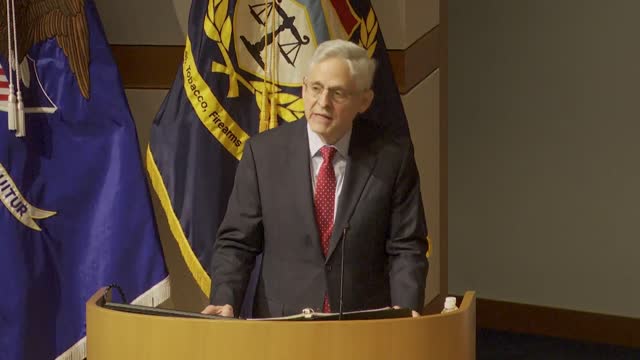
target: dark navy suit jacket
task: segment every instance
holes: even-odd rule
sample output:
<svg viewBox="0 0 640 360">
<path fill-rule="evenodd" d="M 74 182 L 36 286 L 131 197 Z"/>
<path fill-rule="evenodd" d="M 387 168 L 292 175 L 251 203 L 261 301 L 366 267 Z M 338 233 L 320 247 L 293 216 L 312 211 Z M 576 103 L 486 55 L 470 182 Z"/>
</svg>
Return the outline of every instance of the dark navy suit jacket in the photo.
<svg viewBox="0 0 640 360">
<path fill-rule="evenodd" d="M 345 225 L 349 227 L 345 245 L 343 310 L 351 311 L 396 305 L 422 311 L 427 270 L 427 230 L 419 186 L 419 179 L 411 143 L 408 138 L 393 138 L 368 123 L 365 118 L 354 121 L 344 181 L 327 258 L 323 255 L 314 214 L 313 193 L 310 175 L 310 159 L 306 120 L 302 119 L 255 136 L 246 143 L 242 159 L 237 169 L 235 181 L 225 217 L 219 229 L 211 265 L 212 286 L 210 300 L 215 305 L 231 304 L 238 314 L 256 257 L 264 253 L 254 301 L 253 317 L 273 317 L 300 313 L 303 308 L 321 309 L 326 291 L 332 310 L 339 309 L 341 251 L 340 240 Z"/>
</svg>

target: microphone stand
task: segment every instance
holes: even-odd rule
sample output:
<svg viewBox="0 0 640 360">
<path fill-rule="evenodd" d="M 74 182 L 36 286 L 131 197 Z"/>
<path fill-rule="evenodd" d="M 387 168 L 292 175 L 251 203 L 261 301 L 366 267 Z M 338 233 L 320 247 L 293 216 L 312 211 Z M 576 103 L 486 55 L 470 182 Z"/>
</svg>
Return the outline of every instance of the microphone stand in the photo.
<svg viewBox="0 0 640 360">
<path fill-rule="evenodd" d="M 343 301 L 344 279 L 344 269 L 345 247 L 345 243 L 347 239 L 347 234 L 349 227 L 348 223 L 343 229 L 342 235 L 341 250 L 341 259 L 340 282 L 339 306 L 339 319 L 337 320 L 342 320 L 343 312 Z"/>
</svg>

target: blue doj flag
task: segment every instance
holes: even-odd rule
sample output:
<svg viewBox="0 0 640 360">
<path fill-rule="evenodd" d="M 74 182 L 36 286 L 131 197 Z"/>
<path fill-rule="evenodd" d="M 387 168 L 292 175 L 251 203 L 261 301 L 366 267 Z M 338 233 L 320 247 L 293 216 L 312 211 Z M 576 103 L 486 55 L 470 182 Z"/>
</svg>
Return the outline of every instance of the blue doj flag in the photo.
<svg viewBox="0 0 640 360">
<path fill-rule="evenodd" d="M 134 125 L 111 54 L 93 2 L 88 0 L 14 2 L 17 40 L 8 41 L 6 34 L 13 29 L 13 21 L 7 26 L 6 6 L 0 13 L 0 241 L 0 359 L 77 359 L 86 356 L 85 301 L 101 287 L 114 283 L 120 285 L 128 299 L 140 304 L 156 305 L 167 298 L 169 283 L 141 161 Z M 8 55 L 13 53 L 14 61 L 9 62 Z"/>
<path fill-rule="evenodd" d="M 408 127 L 398 90 L 393 79 L 387 54 L 377 18 L 369 0 L 287 0 L 271 1 L 241 0 L 202 0 L 191 3 L 188 34 L 183 60 L 171 89 L 154 121 L 147 158 L 147 169 L 170 225 L 171 232 L 192 275 L 205 295 L 209 296 L 211 280 L 207 272 L 218 227 L 224 215 L 233 184 L 235 171 L 246 141 L 253 135 L 284 123 L 300 119 L 304 114 L 301 92 L 303 76 L 310 57 L 320 42 L 335 38 L 346 39 L 361 45 L 379 64 L 375 79 L 375 99 L 367 118 L 397 133 L 408 134 Z M 251 294 L 245 297 L 244 316 L 251 301 Z"/>
</svg>

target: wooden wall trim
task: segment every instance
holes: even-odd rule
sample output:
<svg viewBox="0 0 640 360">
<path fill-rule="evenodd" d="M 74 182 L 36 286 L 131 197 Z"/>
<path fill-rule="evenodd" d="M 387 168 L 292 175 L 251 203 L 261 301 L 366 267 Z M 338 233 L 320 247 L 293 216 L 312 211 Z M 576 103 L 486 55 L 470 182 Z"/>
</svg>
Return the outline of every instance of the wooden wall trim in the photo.
<svg viewBox="0 0 640 360">
<path fill-rule="evenodd" d="M 122 78 L 124 87 L 128 89 L 167 89 L 171 87 L 183 55 L 184 46 L 132 45 L 110 45 Z M 401 94 L 405 94 L 440 66 L 439 56 L 440 38 L 440 25 L 436 27 L 416 41 L 408 48 L 404 50 L 388 50 L 393 73 Z"/>
<path fill-rule="evenodd" d="M 111 45 L 111 49 L 122 79 L 124 88 L 129 89 L 169 89 L 172 85 L 184 54 L 184 46 L 129 45 Z"/>
<path fill-rule="evenodd" d="M 441 42 L 441 29 L 442 25 L 438 25 L 413 43 L 411 46 L 403 50 L 388 50 L 389 57 L 395 79 L 401 94 L 406 94 L 434 71 L 447 61 L 441 61 L 441 49 L 446 46 L 446 42 Z"/>
<path fill-rule="evenodd" d="M 640 319 L 548 307 L 484 299 L 477 299 L 477 327 L 511 332 L 540 335 L 576 340 L 630 347 L 640 348 Z"/>
</svg>

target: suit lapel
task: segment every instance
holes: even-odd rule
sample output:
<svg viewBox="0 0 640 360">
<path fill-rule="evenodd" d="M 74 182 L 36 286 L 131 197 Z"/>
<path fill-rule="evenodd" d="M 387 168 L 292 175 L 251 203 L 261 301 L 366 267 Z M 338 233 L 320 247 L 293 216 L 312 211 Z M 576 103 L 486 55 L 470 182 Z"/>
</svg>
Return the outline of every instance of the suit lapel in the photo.
<svg viewBox="0 0 640 360">
<path fill-rule="evenodd" d="M 313 199 L 313 191 L 310 172 L 310 165 L 309 144 L 307 130 L 307 120 L 303 118 L 294 123 L 294 134 L 290 143 L 290 148 L 288 152 L 291 156 L 288 169 L 288 174 L 293 181 L 287 195 L 292 197 L 295 204 L 295 209 L 300 212 L 295 215 L 300 217 L 301 225 L 303 229 L 307 229 L 311 238 L 311 242 L 319 255 L 322 256 L 322 252 L 318 228 L 315 218 Z"/>
<path fill-rule="evenodd" d="M 355 121 L 349 148 L 349 157 L 347 161 L 346 171 L 334 224 L 329 250 L 326 261 L 330 258 L 341 239 L 343 230 L 348 223 L 359 200 L 363 190 L 371 174 L 377 159 L 376 155 L 371 149 L 372 145 L 366 135 L 367 130 L 359 126 L 359 122 L 364 120 L 360 119 Z"/>
</svg>

